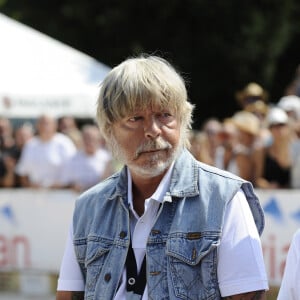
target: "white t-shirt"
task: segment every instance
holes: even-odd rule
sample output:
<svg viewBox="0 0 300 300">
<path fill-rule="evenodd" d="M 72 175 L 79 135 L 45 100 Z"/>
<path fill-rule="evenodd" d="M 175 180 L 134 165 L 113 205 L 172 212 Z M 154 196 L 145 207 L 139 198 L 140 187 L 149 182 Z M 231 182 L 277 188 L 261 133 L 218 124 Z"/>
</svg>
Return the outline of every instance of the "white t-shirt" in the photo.
<svg viewBox="0 0 300 300">
<path fill-rule="evenodd" d="M 278 296 L 277 300 L 300 300 L 300 228 L 294 235 L 288 252 L 286 262 L 285 269 Z"/>
<path fill-rule="evenodd" d="M 258 290 L 267 290 L 268 286 L 267 277 L 264 264 L 260 239 L 255 224 L 247 201 L 243 192 L 239 191 L 234 197 L 227 207 L 225 215 L 225 223 L 218 253 L 218 266 L 217 270 L 218 274 L 219 286 L 222 297 Z M 140 268 L 145 252 L 147 238 L 151 229 L 154 224 L 157 211 L 161 201 L 164 201 L 164 195 L 169 184 L 172 167 L 168 172 L 152 197 L 145 201 L 145 213 L 139 218 L 137 214 L 133 212 L 135 219 L 132 218 L 132 225 L 136 224 L 132 233 L 132 244 L 136 258 L 138 268 Z M 84 281 L 78 264 L 76 259 L 72 242 L 73 235 L 71 226 L 61 267 L 57 290 L 78 291 L 84 291 Z M 126 300 L 126 272 L 124 269 L 121 284 L 114 300 Z M 142 300 L 147 300 L 147 285 Z M 129 195 L 131 195 L 131 186 L 129 183 Z"/>
<path fill-rule="evenodd" d="M 56 133 L 52 139 L 44 143 L 37 135 L 27 142 L 22 152 L 21 157 L 16 167 L 16 173 L 22 176 L 28 176 L 30 181 L 31 182 L 44 187 L 48 187 L 56 183 L 60 173 L 62 164 L 75 154 L 76 149 L 72 141 L 66 136 L 60 133 Z"/>
<path fill-rule="evenodd" d="M 70 160 L 63 164 L 63 166 L 59 183 L 64 184 L 62 185 L 75 184 L 80 186 L 83 188 L 88 188 L 97 183 L 101 180 L 107 166 L 107 165 L 111 160 L 111 155 L 108 151 L 103 149 L 99 149 L 92 155 L 88 155 L 82 151 L 78 151 Z"/>
</svg>

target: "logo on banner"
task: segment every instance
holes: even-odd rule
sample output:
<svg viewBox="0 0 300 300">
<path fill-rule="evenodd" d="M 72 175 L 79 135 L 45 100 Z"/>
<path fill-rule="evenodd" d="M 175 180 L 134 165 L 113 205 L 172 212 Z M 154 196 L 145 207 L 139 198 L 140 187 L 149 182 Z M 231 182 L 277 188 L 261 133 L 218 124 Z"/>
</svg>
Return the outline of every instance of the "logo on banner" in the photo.
<svg viewBox="0 0 300 300">
<path fill-rule="evenodd" d="M 5 109 L 10 109 L 12 105 L 12 102 L 10 98 L 5 96 L 5 97 L 2 98 L 3 107 L 7 108 Z"/>
<path fill-rule="evenodd" d="M 283 223 L 285 219 L 284 213 L 279 205 L 278 201 L 276 197 L 271 197 L 264 206 L 263 209 L 266 214 L 267 214 L 274 219 L 273 220 L 279 223 Z M 300 209 L 296 210 L 298 211 L 293 212 L 288 216 L 298 222 L 300 222 Z"/>
<path fill-rule="evenodd" d="M 13 210 L 12 206 L 9 204 L 5 204 L 1 206 L 0 207 L 0 218 L 5 220 L 11 224 L 14 225 L 16 225 L 16 218 L 14 213 Z"/>
<path fill-rule="evenodd" d="M 300 209 L 297 211 L 292 213 L 291 216 L 292 218 L 299 222 L 300 222 Z"/>
</svg>

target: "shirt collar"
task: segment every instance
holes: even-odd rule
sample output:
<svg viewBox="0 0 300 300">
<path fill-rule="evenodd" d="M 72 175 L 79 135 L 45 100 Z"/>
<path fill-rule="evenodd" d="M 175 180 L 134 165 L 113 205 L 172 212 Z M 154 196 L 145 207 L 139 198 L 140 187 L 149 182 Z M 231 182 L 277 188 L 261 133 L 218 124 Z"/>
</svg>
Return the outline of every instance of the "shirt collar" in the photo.
<svg viewBox="0 0 300 300">
<path fill-rule="evenodd" d="M 166 173 L 155 191 L 152 196 L 147 199 L 152 199 L 156 201 L 161 203 L 164 201 L 164 197 L 169 188 L 171 179 L 171 175 L 174 167 L 174 162 L 173 162 Z M 128 203 L 131 208 L 133 207 L 132 190 L 132 180 L 129 168 L 127 168 L 127 174 L 128 182 L 127 180 L 128 199 Z"/>
</svg>

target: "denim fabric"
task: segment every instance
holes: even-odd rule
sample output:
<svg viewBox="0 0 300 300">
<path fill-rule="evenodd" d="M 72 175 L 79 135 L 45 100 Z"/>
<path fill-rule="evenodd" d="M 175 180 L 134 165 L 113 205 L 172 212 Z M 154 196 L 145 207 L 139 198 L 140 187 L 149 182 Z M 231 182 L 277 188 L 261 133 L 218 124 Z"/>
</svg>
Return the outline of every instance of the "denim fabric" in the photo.
<svg viewBox="0 0 300 300">
<path fill-rule="evenodd" d="M 222 232 L 225 207 L 241 187 L 246 196 L 259 233 L 262 233 L 264 226 L 264 215 L 258 200 L 253 191 L 252 185 L 238 177 L 224 171 L 203 164 L 195 160 L 187 150 L 183 151 L 175 163 L 169 190 L 165 195 L 163 204 L 158 212 L 157 219 L 149 235 L 146 249 L 148 298 L 160 300 L 167 299 L 200 299 L 212 300 L 221 299 L 217 277 L 217 250 Z M 85 293 L 85 299 L 104 300 L 113 299 L 118 287 L 124 267 L 130 238 L 129 219 L 129 212 L 127 198 L 127 173 L 125 167 L 120 173 L 116 174 L 83 194 L 76 202 L 73 221 L 75 253 L 86 282 Z"/>
</svg>

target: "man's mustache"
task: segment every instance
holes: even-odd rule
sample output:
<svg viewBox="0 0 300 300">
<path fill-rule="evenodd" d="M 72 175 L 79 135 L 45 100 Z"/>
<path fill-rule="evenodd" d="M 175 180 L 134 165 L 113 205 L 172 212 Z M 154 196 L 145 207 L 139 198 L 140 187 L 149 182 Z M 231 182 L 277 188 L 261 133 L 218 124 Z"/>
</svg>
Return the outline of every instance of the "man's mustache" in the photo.
<svg viewBox="0 0 300 300">
<path fill-rule="evenodd" d="M 146 152 L 154 151 L 171 149 L 172 147 L 172 145 L 166 141 L 161 138 L 156 140 L 151 140 L 146 142 L 139 146 L 137 150 L 136 149 L 135 157 L 138 157 L 141 153 Z"/>
</svg>

